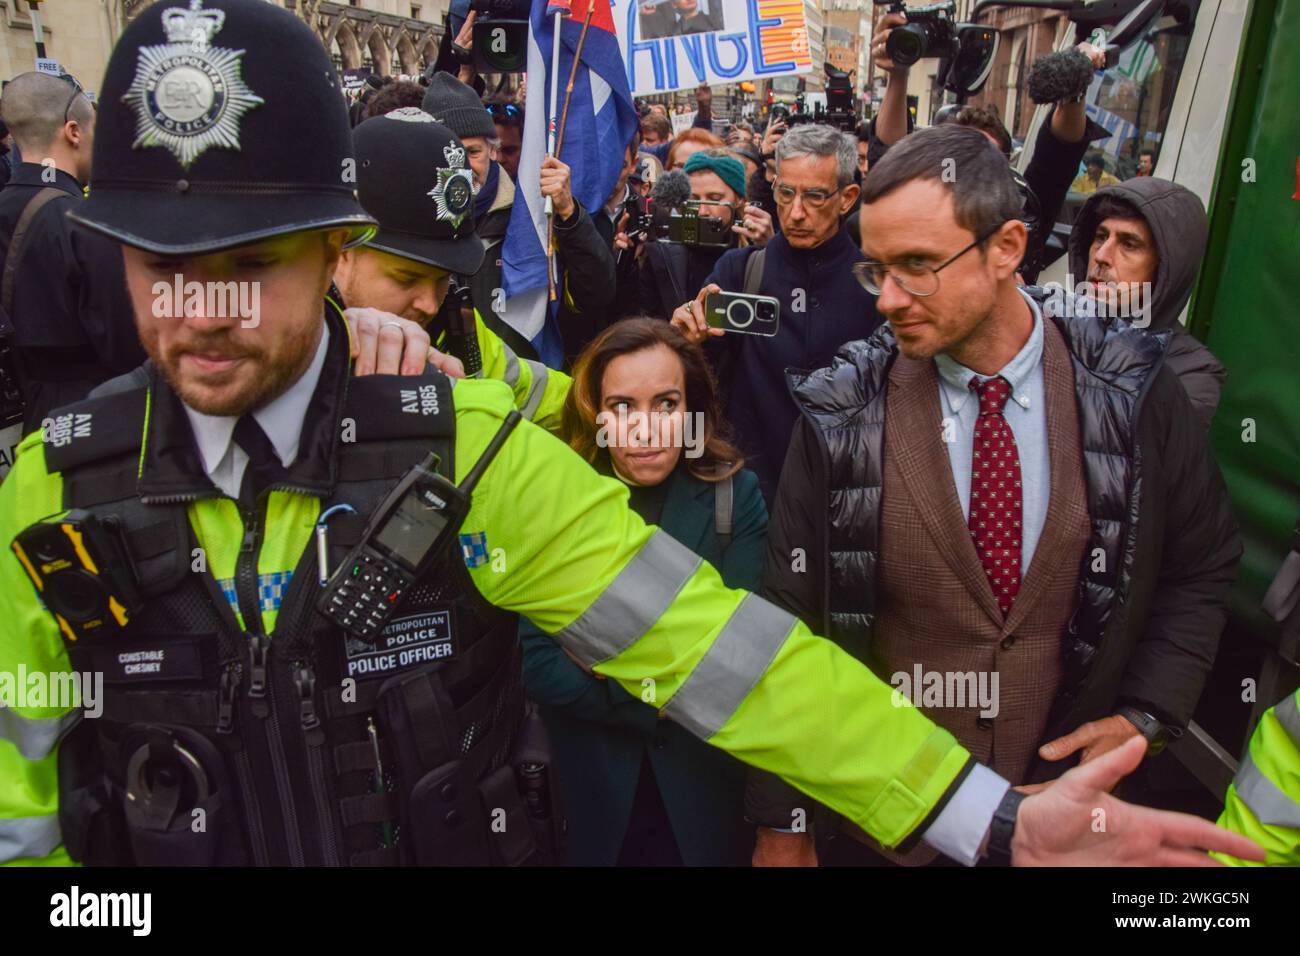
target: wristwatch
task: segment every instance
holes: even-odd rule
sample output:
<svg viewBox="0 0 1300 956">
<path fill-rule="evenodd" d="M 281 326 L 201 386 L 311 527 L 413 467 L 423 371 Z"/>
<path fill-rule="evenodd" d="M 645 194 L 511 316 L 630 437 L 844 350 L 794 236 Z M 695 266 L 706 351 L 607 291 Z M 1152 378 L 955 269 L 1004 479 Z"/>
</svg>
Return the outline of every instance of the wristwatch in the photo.
<svg viewBox="0 0 1300 956">
<path fill-rule="evenodd" d="M 1123 717 L 1133 724 L 1148 742 L 1147 755 L 1155 755 L 1163 749 L 1169 738 L 1169 732 L 1159 719 L 1149 713 L 1128 705 L 1121 705 L 1116 708 L 1116 714 Z"/>
<path fill-rule="evenodd" d="M 1016 824 L 1016 819 L 1020 804 L 1027 795 L 1009 787 L 996 809 L 990 827 L 988 841 L 986 849 L 989 862 L 994 865 L 1007 866 L 1011 864 L 1011 846 Z"/>
</svg>

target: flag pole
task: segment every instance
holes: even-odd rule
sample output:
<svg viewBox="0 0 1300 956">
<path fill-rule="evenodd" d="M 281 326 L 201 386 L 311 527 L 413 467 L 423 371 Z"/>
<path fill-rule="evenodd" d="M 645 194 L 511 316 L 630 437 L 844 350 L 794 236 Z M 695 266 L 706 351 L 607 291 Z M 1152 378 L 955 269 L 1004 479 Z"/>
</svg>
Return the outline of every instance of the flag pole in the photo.
<svg viewBox="0 0 1300 956">
<path fill-rule="evenodd" d="M 582 28 L 575 51 L 567 83 L 563 108 L 559 121 L 558 130 L 554 130 L 555 104 L 555 95 L 558 91 L 558 84 L 553 84 L 551 112 L 554 133 L 552 143 L 554 148 L 551 154 L 558 158 L 562 144 L 577 71 L 588 30 L 594 10 L 594 2 L 589 2 Z M 557 296 L 553 268 L 555 252 L 554 229 L 554 219 L 551 213 L 550 199 L 548 196 L 548 234 L 547 239 L 549 296 L 553 302 Z M 553 73 L 558 69 L 558 55 Z"/>
<path fill-rule="evenodd" d="M 558 89 L 558 72 L 560 64 L 562 10 L 557 9 L 553 18 L 553 49 L 551 69 L 550 73 L 552 78 L 548 116 L 548 132 L 547 155 L 556 157 Z M 553 233 L 554 211 L 552 197 L 546 196 L 544 204 L 544 212 L 547 222 L 548 246 L 548 256 L 547 271 L 549 301 L 557 299 L 556 282 L 553 265 L 549 250 L 551 237 Z"/>
</svg>

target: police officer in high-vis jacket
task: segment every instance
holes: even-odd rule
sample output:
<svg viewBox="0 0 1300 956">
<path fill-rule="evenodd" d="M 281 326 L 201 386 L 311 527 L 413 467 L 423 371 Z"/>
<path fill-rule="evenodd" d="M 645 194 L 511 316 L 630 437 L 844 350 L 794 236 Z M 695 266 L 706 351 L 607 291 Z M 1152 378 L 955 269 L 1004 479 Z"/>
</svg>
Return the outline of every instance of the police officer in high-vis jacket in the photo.
<svg viewBox="0 0 1300 956">
<path fill-rule="evenodd" d="M 572 379 L 538 361 L 519 356 L 487 326 L 478 311 L 455 295 L 447 302 L 452 275 L 473 275 L 483 263 L 483 245 L 475 233 L 471 174 L 464 147 L 452 132 L 420 108 L 401 108 L 363 122 L 353 130 L 358 198 L 364 209 L 378 221 L 379 230 L 362 245 L 343 250 L 335 277 L 348 306 L 378 309 L 425 325 L 438 348 L 462 360 L 467 376 L 502 379 L 511 387 L 522 416 L 556 433 L 560 428 L 560 413 Z"/>
<path fill-rule="evenodd" d="M 1025 799 L 849 656 L 758 596 L 727 590 L 707 563 L 630 512 L 622 483 L 598 477 L 574 452 L 517 413 L 511 388 L 495 380 L 350 375 L 346 325 L 325 297 L 342 248 L 373 228 L 342 174 L 353 157 L 338 79 L 315 35 L 288 11 L 260 0 L 164 0 L 138 13 L 113 51 L 102 91 L 91 194 L 76 220 L 121 242 L 138 331 L 152 362 L 142 388 L 129 383 L 53 413 L 51 427 L 27 438 L 0 497 L 0 675 L 91 674 L 75 707 L 60 695 L 8 696 L 0 713 L 0 860 L 17 862 L 343 864 L 517 863 L 537 859 L 533 823 L 547 805 L 536 763 L 517 761 L 509 713 L 519 673 L 506 612 L 524 614 L 580 661 L 711 743 L 784 778 L 891 847 L 921 838 L 967 864 L 982 855 L 1019 862 L 1197 862 L 1206 848 L 1258 859 L 1257 847 L 1202 820 L 1125 805 L 1105 792 L 1140 759 L 1141 746 L 1116 749 Z M 1097 807 L 1106 812 L 1105 832 L 1094 832 Z"/>
<path fill-rule="evenodd" d="M 1222 826 L 1251 838 L 1266 850 L 1268 865 L 1300 866 L 1300 691 L 1296 691 L 1266 711 L 1255 729 L 1226 798 L 1225 805 L 1218 822 Z M 1243 861 L 1221 856 L 1225 863 L 1241 865 Z"/>
</svg>

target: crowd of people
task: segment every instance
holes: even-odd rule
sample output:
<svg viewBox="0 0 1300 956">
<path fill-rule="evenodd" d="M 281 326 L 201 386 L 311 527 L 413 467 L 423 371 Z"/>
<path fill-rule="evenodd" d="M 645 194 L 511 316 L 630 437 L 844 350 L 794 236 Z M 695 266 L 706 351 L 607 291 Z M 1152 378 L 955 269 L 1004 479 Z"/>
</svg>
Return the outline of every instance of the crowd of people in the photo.
<svg viewBox="0 0 1300 956">
<path fill-rule="evenodd" d="M 504 311 L 501 261 L 523 158 L 524 101 L 494 93 L 465 65 L 371 85 L 347 108 L 339 88 L 277 71 L 289 55 L 330 68 L 315 38 L 275 5 L 213 0 L 226 16 L 208 42 L 243 52 L 243 80 L 256 94 L 231 142 L 168 137 L 133 80 L 140 50 L 163 41 L 157 12 L 140 12 L 113 52 L 98 111 L 72 79 L 27 72 L 6 83 L 0 103 L 16 160 L 0 196 L 4 312 L 27 438 L 0 492 L 0 669 L 109 671 L 104 717 L 36 709 L 0 726 L 0 859 L 156 863 L 565 863 L 573 865 L 924 865 L 960 861 L 1119 863 L 1297 862 L 1297 828 L 1268 815 L 1240 776 L 1218 828 L 1120 801 L 1107 791 L 1188 726 L 1213 662 L 1242 545 L 1208 437 L 1225 370 L 1179 323 L 1206 250 L 1206 211 L 1195 194 L 1150 172 L 1120 183 L 1084 155 L 1105 134 L 1075 101 L 1053 105 L 1023 176 L 1011 168 L 1012 138 L 993 112 L 964 106 L 915 131 L 906 104 L 906 71 L 882 56 L 891 14 L 873 39 L 890 84 L 878 115 L 850 132 L 819 123 L 720 121 L 703 86 L 693 127 L 676 134 L 664 108 L 645 104 L 607 201 L 586 210 L 560 157 L 542 160 L 539 188 L 552 205 L 563 365 L 549 368 Z M 313 609 L 317 587 L 369 540 L 365 519 L 431 447 L 447 481 L 482 476 L 448 546 L 423 562 L 376 644 Z M 119 526 L 146 602 L 105 624 L 158 669 L 130 671 L 37 597 L 39 573 L 7 546 L 62 507 Z M 260 317 L 195 306 L 163 316 L 153 288 L 172 279 L 259 284 Z M 1037 286 L 1048 259 L 1046 236 L 1070 193 L 1085 193 L 1065 253 L 1078 289 Z M 776 302 L 776 329 L 760 336 L 718 320 L 710 301 L 735 294 Z M 643 28 L 686 33 L 721 9 L 679 1 L 641 8 Z M 168 795 L 140 766 L 181 753 L 204 783 Z M 212 837 L 185 832 L 179 815 L 224 796 Z M 930 676 L 971 678 L 970 695 L 922 697 Z M 1297 737 L 1294 697 L 1268 719 Z M 1111 833 L 1090 830 L 1095 805 L 1111 810 Z M 340 188 L 337 169 L 351 159 L 356 179 Z M 84 437 L 52 439 L 64 419 Z"/>
</svg>

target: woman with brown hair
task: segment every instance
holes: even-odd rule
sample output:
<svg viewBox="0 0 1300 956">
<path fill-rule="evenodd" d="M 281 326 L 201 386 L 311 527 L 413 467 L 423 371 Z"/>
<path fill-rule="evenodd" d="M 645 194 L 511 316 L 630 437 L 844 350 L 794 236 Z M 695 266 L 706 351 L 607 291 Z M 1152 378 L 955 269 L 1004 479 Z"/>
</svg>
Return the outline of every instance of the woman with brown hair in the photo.
<svg viewBox="0 0 1300 956">
<path fill-rule="evenodd" d="M 725 144 L 720 137 L 704 129 L 692 127 L 677 134 L 668 150 L 664 166 L 666 170 L 681 168 L 694 153 L 713 148 L 722 148 Z"/>
<path fill-rule="evenodd" d="M 740 762 L 695 738 L 617 685 L 584 671 L 547 636 L 525 621 L 521 626 L 525 689 L 538 704 L 550 734 L 568 822 L 566 861 L 572 865 L 746 865 L 753 850 L 753 830 L 743 819 L 744 768 Z M 595 467 L 629 486 L 629 507 L 710 562 L 730 587 L 757 590 L 764 558 L 767 516 L 756 478 L 726 439 L 712 376 L 703 352 L 665 322 L 644 317 L 625 320 L 605 329 L 579 357 L 563 415 L 564 439 Z"/>
</svg>

